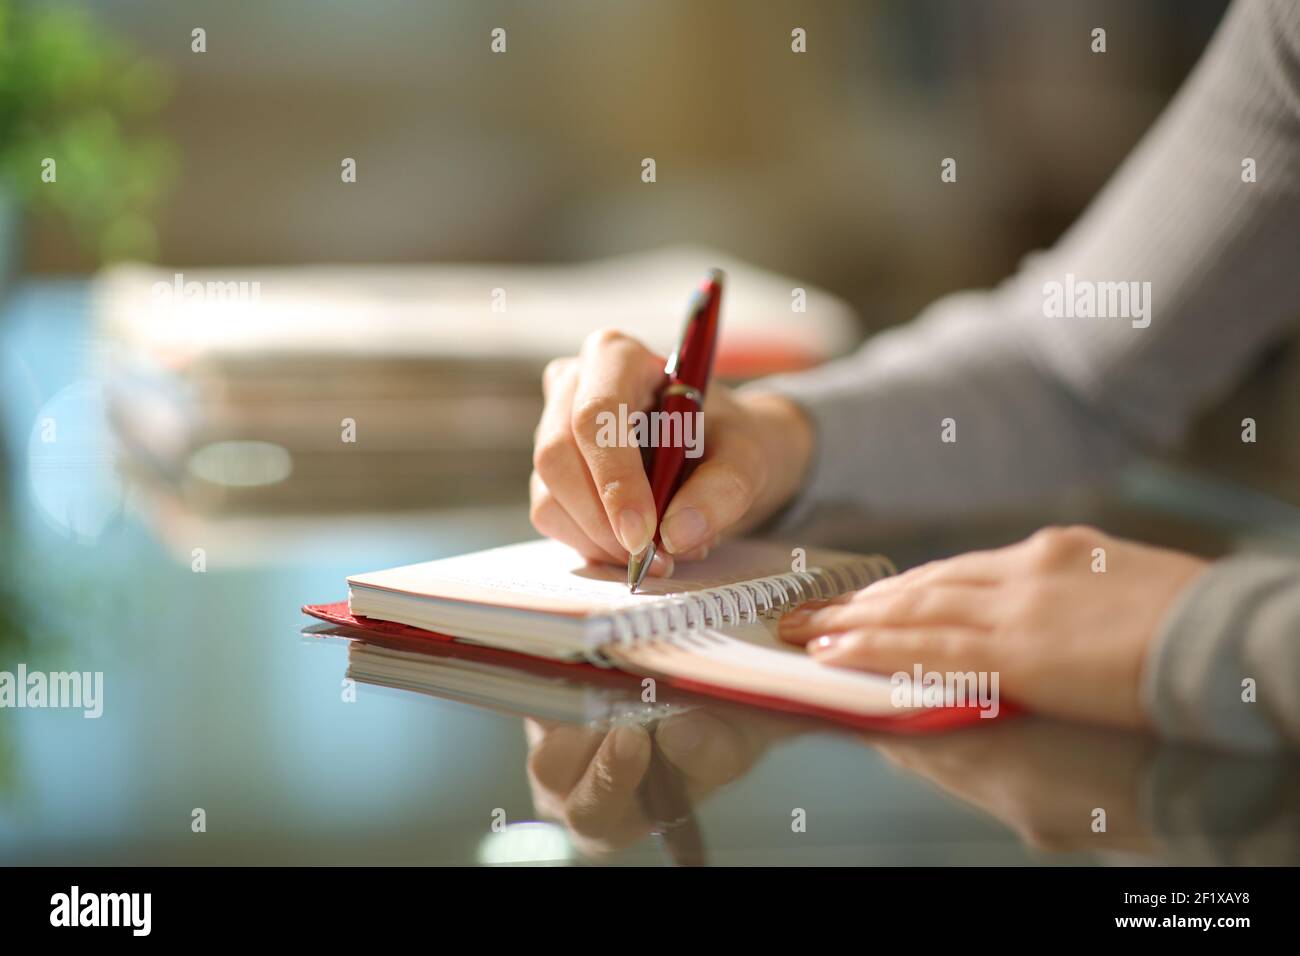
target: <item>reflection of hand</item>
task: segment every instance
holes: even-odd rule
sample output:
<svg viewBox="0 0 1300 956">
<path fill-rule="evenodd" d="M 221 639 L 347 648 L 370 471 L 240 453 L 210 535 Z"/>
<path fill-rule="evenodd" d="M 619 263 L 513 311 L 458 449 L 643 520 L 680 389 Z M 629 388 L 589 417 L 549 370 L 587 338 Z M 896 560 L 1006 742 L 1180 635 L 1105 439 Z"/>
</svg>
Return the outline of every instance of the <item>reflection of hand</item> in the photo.
<svg viewBox="0 0 1300 956">
<path fill-rule="evenodd" d="M 1172 602 L 1207 565 L 1197 557 L 1112 538 L 1092 528 L 1048 528 L 1013 546 L 936 561 L 872 585 L 824 608 L 793 612 L 780 622 L 784 639 L 808 644 L 810 652 L 827 664 L 885 673 L 910 672 L 919 663 L 925 671 L 998 671 L 1001 693 L 1044 714 L 1134 728 L 1148 723 L 1139 705 L 1139 682 L 1144 655 Z M 1095 548 L 1105 549 L 1106 573 L 1094 573 Z"/>
<path fill-rule="evenodd" d="M 537 813 L 562 823 L 571 831 L 581 851 L 593 855 L 636 843 L 650 832 L 655 822 L 647 818 L 640 790 L 651 763 L 651 734 L 637 725 L 624 725 L 608 731 L 531 719 L 524 720 L 529 749 L 527 771 Z M 663 718 L 653 729 L 654 745 L 670 771 L 679 774 L 689 802 L 694 802 L 744 774 L 764 750 L 769 740 L 791 728 L 789 722 L 765 719 L 760 715 L 746 714 L 744 720 L 732 723 L 707 709 L 693 709 Z"/>
<path fill-rule="evenodd" d="M 1142 736 L 1033 718 L 997 722 L 967 731 L 927 738 L 879 737 L 871 741 L 894 765 L 928 779 L 946 792 L 988 813 L 1014 830 L 1029 846 L 1054 852 L 1112 850 L 1152 852 L 1156 844 L 1142 819 L 1138 794 L 1154 745 Z M 1093 832 L 1094 809 L 1106 810 L 1106 832 Z"/>
<path fill-rule="evenodd" d="M 649 828 L 634 798 L 649 765 L 651 746 L 647 733 L 637 725 L 622 726 L 608 733 L 588 727 L 545 722 L 531 718 L 524 721 L 529 747 L 527 771 L 537 813 L 565 824 L 583 851 L 593 854 L 638 841 Z"/>
<path fill-rule="evenodd" d="M 531 519 L 539 532 L 568 544 L 590 560 L 619 563 L 648 546 L 656 530 L 656 510 L 639 447 L 604 447 L 597 441 L 606 412 L 618 420 L 620 404 L 630 413 L 651 409 L 664 377 L 665 360 L 626 335 L 603 329 L 587 338 L 578 357 L 552 361 L 544 376 L 545 407 L 536 432 L 533 475 L 530 483 Z M 673 559 L 690 560 L 704 556 L 719 534 L 756 525 L 779 508 L 797 489 L 812 451 L 812 428 L 794 403 L 773 394 L 734 393 L 716 383 L 708 389 L 704 411 L 709 427 L 701 459 L 667 508 L 662 529 L 664 547 L 651 566 L 650 574 L 671 574 Z"/>
</svg>

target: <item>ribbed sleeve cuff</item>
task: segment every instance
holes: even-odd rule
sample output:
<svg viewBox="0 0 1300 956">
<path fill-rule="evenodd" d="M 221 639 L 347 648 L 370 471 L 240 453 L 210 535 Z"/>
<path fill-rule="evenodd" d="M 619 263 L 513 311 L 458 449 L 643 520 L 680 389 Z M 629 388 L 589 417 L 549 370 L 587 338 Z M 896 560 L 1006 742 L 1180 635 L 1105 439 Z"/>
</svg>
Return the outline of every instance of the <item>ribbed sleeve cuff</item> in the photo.
<svg viewBox="0 0 1300 956">
<path fill-rule="evenodd" d="M 1232 749 L 1276 749 L 1300 738 L 1300 715 L 1296 680 L 1300 666 L 1300 562 L 1258 554 L 1241 554 L 1213 564 L 1175 603 L 1148 653 L 1143 675 L 1143 704 L 1162 735 Z M 1248 700 L 1246 679 L 1254 682 L 1254 700 Z"/>
<path fill-rule="evenodd" d="M 770 521 L 764 531 L 776 533 L 802 528 L 810 523 L 819 506 L 840 497 L 832 479 L 847 468 L 858 469 L 861 463 L 837 460 L 837 435 L 841 441 L 862 440 L 861 421 L 855 422 L 854 427 L 845 428 L 843 404 L 811 377 L 791 375 L 773 377 L 747 385 L 746 389 L 779 395 L 793 402 L 803 410 L 814 430 L 813 451 L 804 483 L 797 497 Z M 846 500 L 843 507 L 852 507 Z"/>
</svg>

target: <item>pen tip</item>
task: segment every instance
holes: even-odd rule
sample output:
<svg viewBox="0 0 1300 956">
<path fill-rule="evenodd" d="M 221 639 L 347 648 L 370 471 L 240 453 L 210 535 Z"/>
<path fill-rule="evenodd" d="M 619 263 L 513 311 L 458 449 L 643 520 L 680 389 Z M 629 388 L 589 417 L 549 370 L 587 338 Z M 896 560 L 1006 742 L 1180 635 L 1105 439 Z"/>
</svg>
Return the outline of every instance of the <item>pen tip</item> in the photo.
<svg viewBox="0 0 1300 956">
<path fill-rule="evenodd" d="M 628 569 L 628 585 L 630 593 L 636 593 L 647 575 L 650 566 L 655 556 L 656 550 L 653 542 L 640 554 L 629 556 Z"/>
</svg>

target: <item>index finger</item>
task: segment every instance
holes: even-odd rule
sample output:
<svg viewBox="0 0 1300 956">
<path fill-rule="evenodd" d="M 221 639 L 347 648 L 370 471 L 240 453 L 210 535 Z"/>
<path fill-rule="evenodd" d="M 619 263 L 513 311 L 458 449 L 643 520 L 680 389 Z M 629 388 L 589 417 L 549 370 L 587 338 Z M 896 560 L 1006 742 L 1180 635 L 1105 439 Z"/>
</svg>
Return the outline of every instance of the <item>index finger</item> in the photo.
<svg viewBox="0 0 1300 956">
<path fill-rule="evenodd" d="M 630 554 L 640 554 L 653 538 L 657 521 L 654 502 L 639 447 L 630 443 L 621 428 L 631 413 L 649 408 L 663 379 L 663 361 L 630 337 L 607 329 L 589 336 L 581 350 L 579 382 L 574 398 L 571 425 L 576 442 L 589 470 L 614 535 Z"/>
</svg>

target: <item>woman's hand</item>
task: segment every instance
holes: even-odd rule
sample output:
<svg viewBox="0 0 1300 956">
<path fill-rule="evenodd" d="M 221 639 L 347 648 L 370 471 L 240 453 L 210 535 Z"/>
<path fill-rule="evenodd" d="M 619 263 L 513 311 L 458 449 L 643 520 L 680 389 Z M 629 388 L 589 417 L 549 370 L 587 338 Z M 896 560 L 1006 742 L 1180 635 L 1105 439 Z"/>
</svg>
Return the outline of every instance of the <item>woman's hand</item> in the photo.
<svg viewBox="0 0 1300 956">
<path fill-rule="evenodd" d="M 915 668 L 936 672 L 998 671 L 1000 692 L 1008 698 L 1044 714 L 1127 727 L 1142 727 L 1148 723 L 1139 703 L 1139 685 L 1145 653 L 1173 601 L 1208 564 L 1195 556 L 1112 538 L 1090 527 L 1045 528 L 1017 545 L 940 560 L 877 583 L 824 607 L 795 610 L 781 620 L 781 635 L 788 641 L 805 644 L 820 662 L 888 674 Z"/>
<path fill-rule="evenodd" d="M 544 374 L 545 407 L 535 435 L 534 470 L 530 480 L 531 520 L 539 532 L 568 544 L 589 559 L 621 564 L 647 547 L 656 532 L 656 513 L 638 447 L 604 447 L 597 441 L 606 412 L 619 419 L 619 405 L 626 405 L 626 413 L 651 410 L 662 381 L 665 360 L 626 335 L 608 329 L 589 335 L 578 357 L 552 361 Z M 670 574 L 674 559 L 689 560 L 704 556 L 722 533 L 753 527 L 775 512 L 797 491 L 812 453 L 812 428 L 794 404 L 776 395 L 737 394 L 715 383 L 707 390 L 701 458 L 666 510 L 661 533 L 664 548 L 651 567 L 651 574 Z"/>
</svg>

